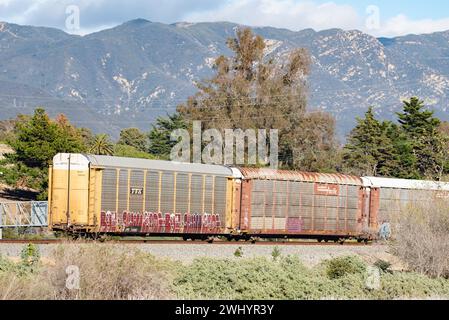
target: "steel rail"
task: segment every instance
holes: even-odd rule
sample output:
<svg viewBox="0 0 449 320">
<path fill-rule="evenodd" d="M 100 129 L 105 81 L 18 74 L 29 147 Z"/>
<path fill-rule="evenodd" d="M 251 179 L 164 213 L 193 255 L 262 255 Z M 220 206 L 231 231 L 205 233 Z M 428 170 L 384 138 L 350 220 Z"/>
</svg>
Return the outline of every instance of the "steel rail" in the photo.
<svg viewBox="0 0 449 320">
<path fill-rule="evenodd" d="M 241 245 L 264 246 L 368 246 L 373 243 L 344 242 L 344 243 L 327 242 L 289 241 L 284 242 L 280 241 L 257 241 L 253 243 L 250 241 L 227 241 L 217 240 L 212 242 L 197 240 L 199 241 L 168 240 L 130 240 L 126 239 L 122 240 L 107 240 L 103 241 L 97 240 L 78 240 L 56 239 L 41 239 L 37 240 L 31 239 L 30 240 L 24 239 L 5 239 L 0 241 L 0 245 L 5 244 L 26 244 L 30 243 L 35 244 L 56 244 L 60 243 L 69 244 L 87 244 L 91 243 L 104 244 L 137 244 L 168 245 L 172 244 L 179 245 L 228 245 L 237 246 Z"/>
</svg>

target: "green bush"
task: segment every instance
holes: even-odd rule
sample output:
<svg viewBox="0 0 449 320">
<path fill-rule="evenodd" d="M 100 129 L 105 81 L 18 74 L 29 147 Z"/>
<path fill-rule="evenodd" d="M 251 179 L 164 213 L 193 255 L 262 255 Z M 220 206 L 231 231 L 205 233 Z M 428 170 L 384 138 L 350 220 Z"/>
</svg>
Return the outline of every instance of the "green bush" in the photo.
<svg viewBox="0 0 449 320">
<path fill-rule="evenodd" d="M 297 256 L 279 256 L 276 261 L 269 257 L 265 258 L 220 259 L 204 258 L 197 259 L 187 265 L 172 261 L 159 259 L 136 250 L 123 250 L 122 246 L 90 244 L 62 244 L 48 257 L 55 262 L 51 264 L 42 264 L 38 262 L 39 253 L 36 247 L 29 245 L 25 246 L 22 252 L 22 262 L 15 263 L 0 256 L 0 298 L 15 299 L 166 299 L 174 298 L 185 299 L 236 299 L 240 300 L 269 299 L 297 300 L 310 299 L 378 299 L 449 298 L 449 281 L 443 278 L 434 279 L 421 274 L 397 272 L 380 274 L 380 288 L 376 289 L 368 288 L 366 266 L 358 257 L 337 258 L 326 261 L 313 268 L 305 267 Z M 78 289 L 68 289 L 66 285 L 68 265 L 78 267 L 81 275 Z M 332 270 L 331 277 L 328 270 Z"/>
<path fill-rule="evenodd" d="M 243 257 L 243 251 L 242 247 L 239 247 L 235 250 L 234 255 L 234 256 L 238 258 Z"/>
<path fill-rule="evenodd" d="M 39 248 L 35 245 L 30 243 L 30 244 L 25 245 L 21 252 L 21 272 L 24 273 L 34 272 L 38 269 L 40 262 L 40 253 Z"/>
<path fill-rule="evenodd" d="M 278 246 L 275 246 L 272 252 L 272 254 L 271 254 L 274 261 L 278 261 L 277 260 L 281 255 L 282 254 L 281 251 Z"/>
<path fill-rule="evenodd" d="M 396 272 L 398 273 L 386 273 L 381 275 L 381 289 L 373 292 L 372 299 L 381 299 L 385 300 L 398 299 L 413 299 L 436 298 L 440 298 L 449 299 L 449 281 L 443 278 L 438 278 L 434 279 L 424 275 L 416 273 Z"/>
<path fill-rule="evenodd" d="M 14 264 L 9 260 L 5 258 L 0 254 L 0 272 L 6 272 L 10 271 L 14 268 Z"/>
<path fill-rule="evenodd" d="M 366 270 L 366 264 L 359 258 L 355 256 L 348 256 L 346 257 L 341 257 L 332 259 L 327 261 L 326 272 L 327 276 L 331 279 L 337 279 L 342 277 L 348 274 L 363 274 Z"/>
<path fill-rule="evenodd" d="M 380 259 L 374 263 L 374 266 L 378 268 L 383 272 L 391 272 L 390 267 L 391 269 L 391 263 L 388 262 Z"/>
</svg>

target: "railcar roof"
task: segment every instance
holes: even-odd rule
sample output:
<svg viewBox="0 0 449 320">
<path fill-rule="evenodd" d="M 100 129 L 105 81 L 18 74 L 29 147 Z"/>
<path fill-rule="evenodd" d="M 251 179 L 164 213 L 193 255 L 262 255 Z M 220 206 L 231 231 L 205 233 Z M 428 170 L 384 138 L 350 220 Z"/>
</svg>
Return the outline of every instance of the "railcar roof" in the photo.
<svg viewBox="0 0 449 320">
<path fill-rule="evenodd" d="M 173 171 L 191 173 L 206 174 L 211 175 L 233 177 L 233 172 L 231 168 L 221 165 L 212 165 L 192 163 L 181 163 L 169 161 L 155 160 L 132 158 L 110 156 L 90 155 L 83 155 L 90 163 L 93 167 L 116 168 L 143 169 L 161 171 Z"/>
<path fill-rule="evenodd" d="M 394 188 L 399 189 L 429 190 L 436 190 L 449 191 L 449 183 L 445 182 L 432 181 L 424 180 L 418 180 L 398 179 L 392 178 L 370 177 L 362 177 L 364 187 Z"/>
<path fill-rule="evenodd" d="M 362 186 L 362 179 L 356 176 L 338 174 L 316 173 L 303 172 L 299 171 L 278 170 L 266 168 L 239 168 L 245 180 L 246 179 L 277 180 L 290 181 L 296 181 L 311 182 L 335 184 L 352 185 Z"/>
</svg>

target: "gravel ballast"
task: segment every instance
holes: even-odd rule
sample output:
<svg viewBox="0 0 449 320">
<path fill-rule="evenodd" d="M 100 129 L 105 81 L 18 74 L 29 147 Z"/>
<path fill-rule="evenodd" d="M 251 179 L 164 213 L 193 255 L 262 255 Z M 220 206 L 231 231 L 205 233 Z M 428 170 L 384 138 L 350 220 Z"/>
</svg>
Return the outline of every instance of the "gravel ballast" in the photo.
<svg viewBox="0 0 449 320">
<path fill-rule="evenodd" d="M 186 263 L 188 263 L 199 257 L 220 258 L 230 258 L 237 259 L 234 254 L 239 247 L 241 249 L 245 258 L 265 256 L 266 257 L 271 257 L 275 245 L 254 245 L 245 243 L 228 245 L 224 244 L 195 244 L 188 243 L 184 244 L 118 244 L 118 246 L 122 246 L 124 250 L 137 249 L 151 254 L 157 257 L 168 258 Z M 343 256 L 354 255 L 358 255 L 366 260 L 373 261 L 379 259 L 392 260 L 393 256 L 389 253 L 388 246 L 375 244 L 371 245 L 361 246 L 327 245 L 323 246 L 315 245 L 280 245 L 276 246 L 280 249 L 282 255 L 294 255 L 299 257 L 307 266 L 313 266 L 327 259 Z M 4 256 L 15 257 L 19 257 L 24 244 L 0 244 L 0 254 Z M 38 245 L 42 258 L 50 258 L 52 251 L 61 244 Z M 100 244 L 106 248 L 111 244 Z M 64 245 L 90 245 L 88 244 L 71 244 Z"/>
</svg>

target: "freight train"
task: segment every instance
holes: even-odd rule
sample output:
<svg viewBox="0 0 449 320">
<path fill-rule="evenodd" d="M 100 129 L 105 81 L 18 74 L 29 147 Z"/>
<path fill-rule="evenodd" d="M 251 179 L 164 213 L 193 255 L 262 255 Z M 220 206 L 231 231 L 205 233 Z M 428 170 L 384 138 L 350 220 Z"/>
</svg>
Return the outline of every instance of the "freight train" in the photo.
<svg viewBox="0 0 449 320">
<path fill-rule="evenodd" d="M 360 177 L 347 175 L 275 170 L 264 168 L 243 168 L 226 166 L 90 155 L 61 153 L 55 156 L 49 171 L 49 225 L 52 230 L 87 236 L 113 235 L 168 236 L 182 237 L 186 239 L 210 239 L 219 236 L 232 240 L 267 238 L 300 238 L 341 241 L 352 239 L 363 241 L 375 239 L 381 225 L 406 206 L 419 203 L 426 204 L 442 198 L 449 202 L 449 183 L 369 177 Z"/>
</svg>

